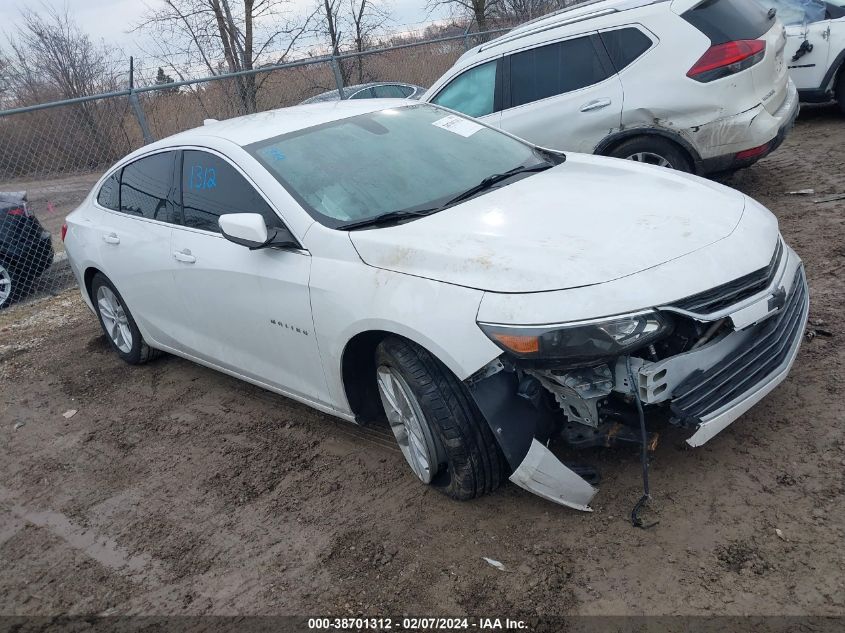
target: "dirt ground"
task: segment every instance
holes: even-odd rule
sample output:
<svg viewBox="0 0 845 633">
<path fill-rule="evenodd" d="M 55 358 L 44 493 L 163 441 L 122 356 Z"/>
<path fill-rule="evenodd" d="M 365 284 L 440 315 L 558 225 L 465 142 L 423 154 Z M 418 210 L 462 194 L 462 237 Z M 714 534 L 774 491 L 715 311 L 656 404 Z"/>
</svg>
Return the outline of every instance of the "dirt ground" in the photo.
<svg viewBox="0 0 845 633">
<path fill-rule="evenodd" d="M 652 461 L 653 529 L 633 530 L 627 516 L 640 494 L 639 461 L 635 449 L 597 450 L 584 457 L 598 465 L 605 477 L 591 515 L 552 505 L 509 484 L 488 497 L 467 503 L 455 503 L 417 483 L 385 428 L 356 428 L 286 399 L 171 356 L 136 369 L 125 365 L 113 353 L 75 290 L 14 308 L 0 318 L 0 614 L 278 614 L 457 615 L 686 614 L 845 615 L 845 400 L 843 304 L 845 292 L 845 202 L 814 203 L 821 196 L 845 192 L 845 121 L 834 108 L 806 108 L 785 147 L 728 183 L 766 204 L 778 215 L 784 235 L 805 260 L 812 293 L 812 331 L 788 380 L 752 411 L 703 448 L 687 451 L 677 437 L 663 439 Z M 482 556 L 503 562 L 504 572 L 490 566 Z M 812 196 L 787 193 L 810 188 Z"/>
</svg>

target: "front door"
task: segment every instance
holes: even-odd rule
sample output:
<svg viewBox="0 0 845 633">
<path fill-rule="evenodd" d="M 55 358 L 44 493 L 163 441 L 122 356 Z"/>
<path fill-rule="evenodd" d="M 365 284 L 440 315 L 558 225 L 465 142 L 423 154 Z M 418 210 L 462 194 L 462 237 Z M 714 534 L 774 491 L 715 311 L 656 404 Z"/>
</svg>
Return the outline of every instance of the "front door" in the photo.
<svg viewBox="0 0 845 633">
<path fill-rule="evenodd" d="M 791 78 L 799 90 L 810 90 L 823 89 L 822 83 L 827 72 L 830 53 L 830 20 L 824 20 L 814 23 L 787 27 L 787 46 L 785 52 L 786 60 Z"/>
<path fill-rule="evenodd" d="M 220 233 L 218 217 L 228 213 L 261 213 L 269 226 L 281 226 L 282 221 L 257 190 L 240 171 L 219 155 L 206 151 L 184 150 L 181 169 L 183 225 L 173 228 L 172 250 L 173 278 L 187 317 L 185 328 L 178 334 L 186 353 L 275 388 L 316 402 L 327 403 L 327 388 L 313 329 L 308 286 L 312 258 L 307 252 L 268 248 L 253 251 L 228 241 Z"/>
</svg>

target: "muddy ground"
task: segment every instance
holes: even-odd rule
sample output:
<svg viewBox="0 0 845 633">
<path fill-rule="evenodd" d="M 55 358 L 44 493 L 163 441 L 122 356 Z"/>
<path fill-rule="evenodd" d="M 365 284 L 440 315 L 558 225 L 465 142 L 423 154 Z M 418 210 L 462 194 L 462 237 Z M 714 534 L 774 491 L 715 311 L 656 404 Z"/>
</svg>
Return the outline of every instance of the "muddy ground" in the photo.
<svg viewBox="0 0 845 633">
<path fill-rule="evenodd" d="M 784 235 L 805 259 L 811 287 L 814 338 L 806 341 L 791 377 L 768 398 L 704 448 L 686 451 L 678 438 L 664 438 L 652 460 L 653 512 L 660 524 L 647 531 L 632 529 L 627 516 L 641 492 L 638 456 L 634 449 L 597 450 L 587 455 L 605 475 L 593 514 L 582 514 L 550 504 L 509 484 L 491 496 L 469 503 L 455 503 L 417 483 L 384 429 L 358 429 L 280 397 L 178 358 L 166 357 L 141 368 L 126 367 L 108 348 L 96 322 L 74 290 L 0 313 L 0 613 L 11 614 L 477 614 L 845 614 L 845 436 L 844 395 L 845 202 L 813 203 L 820 196 L 845 192 L 845 121 L 834 108 L 805 109 L 794 133 L 777 153 L 729 182 L 765 203 L 779 216 Z M 489 566 L 482 556 L 502 561 L 505 571 Z M 801 196 L 786 193 L 809 188 L 817 193 Z"/>
</svg>

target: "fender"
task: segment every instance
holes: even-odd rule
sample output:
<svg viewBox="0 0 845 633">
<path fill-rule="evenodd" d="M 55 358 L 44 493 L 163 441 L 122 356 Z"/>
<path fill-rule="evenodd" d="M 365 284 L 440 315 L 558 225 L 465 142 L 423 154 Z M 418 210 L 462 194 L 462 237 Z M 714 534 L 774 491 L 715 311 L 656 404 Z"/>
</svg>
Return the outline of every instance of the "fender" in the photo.
<svg viewBox="0 0 845 633">
<path fill-rule="evenodd" d="M 609 148 L 630 138 L 641 136 L 659 136 L 671 141 L 681 146 L 689 155 L 692 160 L 694 173 L 697 174 L 702 174 L 702 158 L 692 144 L 676 132 L 665 128 L 651 127 L 639 127 L 635 128 L 630 128 L 617 132 L 606 137 L 594 148 L 593 153 L 599 155 L 605 155 Z"/>
</svg>

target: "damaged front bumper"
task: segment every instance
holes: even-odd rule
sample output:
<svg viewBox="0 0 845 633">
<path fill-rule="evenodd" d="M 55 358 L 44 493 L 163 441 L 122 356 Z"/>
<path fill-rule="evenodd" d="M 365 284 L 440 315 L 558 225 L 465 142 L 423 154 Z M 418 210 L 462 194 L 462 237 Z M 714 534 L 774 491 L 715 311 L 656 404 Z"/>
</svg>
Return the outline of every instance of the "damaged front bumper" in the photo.
<svg viewBox="0 0 845 633">
<path fill-rule="evenodd" d="M 704 444 L 750 409 L 786 378 L 798 354 L 809 311 L 809 294 L 803 268 L 796 254 L 781 245 L 767 270 L 759 271 L 758 278 L 745 278 L 661 310 L 712 325 L 712 333 L 688 351 L 657 361 L 631 356 L 634 386 L 626 369 L 628 358 L 619 358 L 614 363 L 565 372 L 529 369 L 497 360 L 467 381 L 468 387 L 496 437 L 512 469 L 511 482 L 544 498 L 581 511 L 590 511 L 589 503 L 598 491 L 571 468 L 560 462 L 545 444 L 559 433 L 571 441 L 573 426 L 606 440 L 617 439 L 620 427 L 630 430 L 634 422 L 633 413 L 624 426 L 617 405 L 614 418 L 609 418 L 610 401 L 633 404 L 634 390 L 646 410 L 646 418 L 659 418 L 690 432 L 687 442 L 693 447 Z M 551 392 L 556 408 L 540 397 Z M 741 293 L 750 286 L 754 292 L 749 297 Z M 588 442 L 582 445 L 602 445 L 602 441 Z"/>
</svg>

